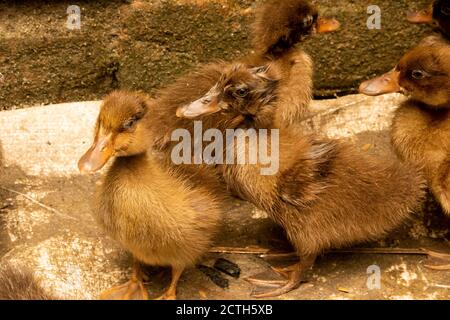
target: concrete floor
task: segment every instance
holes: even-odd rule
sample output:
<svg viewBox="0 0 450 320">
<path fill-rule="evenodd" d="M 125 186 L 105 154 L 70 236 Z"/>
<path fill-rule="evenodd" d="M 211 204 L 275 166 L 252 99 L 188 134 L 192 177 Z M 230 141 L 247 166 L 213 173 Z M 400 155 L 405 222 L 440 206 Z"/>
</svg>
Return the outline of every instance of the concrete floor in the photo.
<svg viewBox="0 0 450 320">
<path fill-rule="evenodd" d="M 90 143 L 94 122 L 98 112 L 98 102 L 77 103 L 46 106 L 14 111 L 0 112 L 2 171 L 0 177 L 0 260 L 31 267 L 47 289 L 61 297 L 75 299 L 96 299 L 101 291 L 125 280 L 130 270 L 129 256 L 102 232 L 95 224 L 91 215 L 89 202 L 100 175 L 82 176 L 77 172 L 76 162 Z M 334 253 L 323 255 L 307 275 L 307 282 L 298 289 L 278 299 L 450 299 L 450 283 L 449 272 L 431 271 L 422 265 L 427 256 L 415 255 L 394 255 Z M 402 98 L 396 95 L 377 98 L 351 96 L 334 100 L 315 102 L 313 108 L 317 114 L 306 123 L 312 130 L 333 137 L 348 138 L 369 152 L 391 154 L 386 132 L 395 106 Z M 269 271 L 268 263 L 256 255 L 212 253 L 205 256 L 202 265 L 212 266 L 219 256 L 238 264 L 242 271 L 239 279 L 223 276 L 231 282 L 228 289 L 219 288 L 197 268 L 188 269 L 182 277 L 179 288 L 179 299 L 249 299 L 252 287 L 243 279 L 248 276 Z M 237 200 L 229 203 L 221 232 L 217 240 L 217 246 L 237 247 L 256 246 L 280 250 L 288 250 L 282 231 L 268 220 L 265 214 L 247 203 Z M 444 238 L 449 234 L 449 221 L 437 210 L 433 217 L 419 213 L 404 227 L 378 243 L 364 244 L 362 246 L 419 248 L 428 247 L 450 250 Z M 151 269 L 148 287 L 152 296 L 160 294 L 169 280 L 167 272 Z M 381 271 L 381 289 L 368 290 L 367 282 L 371 276 L 366 270 L 375 264 Z"/>
</svg>

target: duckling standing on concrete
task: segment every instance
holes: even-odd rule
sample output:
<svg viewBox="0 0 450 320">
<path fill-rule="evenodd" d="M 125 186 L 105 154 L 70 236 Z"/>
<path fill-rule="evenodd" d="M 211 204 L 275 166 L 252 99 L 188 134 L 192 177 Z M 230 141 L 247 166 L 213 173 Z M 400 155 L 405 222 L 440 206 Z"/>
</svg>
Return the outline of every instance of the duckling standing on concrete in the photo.
<svg viewBox="0 0 450 320">
<path fill-rule="evenodd" d="M 408 96 L 408 100 L 402 103 L 395 113 L 391 130 L 391 141 L 398 154 L 406 161 L 423 168 L 429 187 L 445 212 L 450 216 L 450 74 L 450 42 L 439 36 L 432 36 L 425 39 L 416 47 L 407 53 L 393 70 L 382 76 L 365 82 L 360 87 L 360 92 L 369 95 L 377 95 L 395 92 L 400 92 Z M 432 260 L 437 260 L 436 265 L 429 267 L 440 270 L 450 270 L 450 255 L 441 254 L 429 251 L 429 255 Z"/>
<path fill-rule="evenodd" d="M 287 279 L 282 281 L 276 281 L 250 278 L 251 282 L 260 286 L 277 287 L 274 291 L 256 295 L 259 299 L 281 295 L 299 287 L 305 272 L 312 266 L 317 256 L 327 249 L 343 247 L 382 237 L 402 224 L 419 205 L 424 195 L 422 176 L 416 168 L 393 160 L 370 156 L 343 142 L 316 138 L 304 134 L 300 128 L 291 127 L 279 130 L 279 171 L 272 175 L 261 175 L 261 169 L 267 166 L 261 162 L 254 164 L 225 164 L 221 168 L 228 187 L 245 199 L 269 213 L 270 217 L 285 229 L 288 237 L 300 256 L 300 262 L 287 268 L 275 270 Z M 252 135 L 252 129 L 261 129 L 260 124 L 266 122 L 266 117 L 277 109 L 277 104 L 286 100 L 278 89 L 279 82 L 271 65 L 253 69 L 239 63 L 223 71 L 221 79 L 200 99 L 180 108 L 176 114 L 180 117 L 193 119 L 204 116 L 201 110 L 210 115 L 214 109 L 222 118 L 216 125 L 222 131 L 239 128 L 246 134 Z M 244 145 L 234 146 L 239 150 L 235 155 L 252 147 L 261 147 L 249 144 L 252 139 L 244 139 Z M 267 150 L 272 150 L 278 146 L 273 145 L 269 136 Z"/>
<path fill-rule="evenodd" d="M 432 36 L 425 39 L 416 47 L 407 53 L 393 70 L 383 76 L 361 83 L 360 92 L 367 95 L 378 95 L 387 93 L 398 92 L 404 93 L 408 98 L 395 113 L 391 131 L 392 142 L 399 155 L 404 159 L 414 164 L 423 166 L 430 188 L 446 213 L 450 214 L 450 76 L 450 42 L 440 37 Z"/>
<path fill-rule="evenodd" d="M 207 179 L 203 179 L 203 186 L 192 186 L 189 179 L 183 174 L 162 164 L 149 153 L 152 140 L 149 117 L 153 106 L 147 97 L 138 93 L 114 92 L 103 101 L 95 130 L 94 144 L 79 161 L 80 172 L 88 173 L 100 170 L 111 158 L 115 158 L 105 177 L 97 195 L 96 207 L 94 214 L 97 220 L 107 233 L 132 254 L 135 259 L 132 278 L 128 283 L 109 290 L 102 294 L 102 299 L 148 299 L 148 294 L 143 284 L 139 262 L 155 266 L 172 266 L 172 281 L 167 291 L 161 298 L 175 300 L 177 283 L 184 269 L 194 264 L 210 247 L 221 216 L 217 199 L 208 189 Z"/>
</svg>

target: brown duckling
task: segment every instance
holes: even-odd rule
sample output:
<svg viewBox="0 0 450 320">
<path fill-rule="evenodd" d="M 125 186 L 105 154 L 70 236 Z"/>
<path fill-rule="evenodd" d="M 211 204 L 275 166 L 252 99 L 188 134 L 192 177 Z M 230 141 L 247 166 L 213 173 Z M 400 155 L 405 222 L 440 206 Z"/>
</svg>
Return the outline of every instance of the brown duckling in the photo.
<svg viewBox="0 0 450 320">
<path fill-rule="evenodd" d="M 405 161 L 422 167 L 429 187 L 437 200 L 441 205 L 445 213 L 450 214 L 450 74 L 450 42 L 436 36 L 432 36 L 425 39 L 416 47 L 407 53 L 400 61 L 395 69 L 380 77 L 364 82 L 360 88 L 360 92 L 369 95 L 376 95 L 394 92 L 400 92 L 410 97 L 396 110 L 391 129 L 391 140 L 396 151 Z M 430 257 L 439 261 L 433 269 L 446 270 L 450 268 L 450 256 L 437 253 L 429 252 Z"/>
<path fill-rule="evenodd" d="M 268 212 L 270 217 L 285 229 L 288 237 L 300 256 L 300 262 L 287 268 L 274 270 L 287 277 L 285 281 L 276 281 L 251 278 L 251 282 L 257 285 L 270 287 L 279 286 L 274 291 L 256 295 L 260 298 L 277 296 L 289 292 L 300 285 L 305 271 L 312 266 L 317 256 L 325 250 L 347 246 L 382 237 L 402 224 L 419 204 L 424 194 L 422 176 L 414 167 L 393 160 L 370 156 L 343 142 L 316 138 L 305 134 L 299 129 L 291 127 L 279 130 L 279 171 L 272 175 L 261 175 L 261 169 L 267 166 L 262 163 L 238 165 L 225 164 L 221 168 L 229 188 L 258 207 Z M 277 79 L 272 77 L 270 66 L 252 69 L 241 64 L 224 71 L 219 82 L 202 98 L 177 110 L 179 117 L 193 118 L 202 116 L 202 109 L 207 115 L 217 111 L 223 119 L 216 123 L 220 130 L 239 128 L 250 135 L 251 129 L 259 129 L 260 121 L 264 121 L 265 114 L 282 99 L 277 92 Z M 236 147 L 246 150 L 254 146 L 244 139 L 245 145 Z M 269 136 L 269 151 L 277 147 Z"/>
<path fill-rule="evenodd" d="M 152 102 L 145 96 L 138 93 L 114 92 L 104 99 L 96 125 L 93 145 L 79 161 L 80 172 L 94 172 L 100 170 L 111 158 L 115 158 L 104 179 L 97 196 L 97 203 L 94 213 L 97 220 L 107 233 L 132 254 L 136 262 L 131 280 L 123 285 L 109 290 L 101 296 L 105 299 L 148 299 L 148 294 L 144 287 L 138 261 L 153 266 L 170 266 L 172 270 L 172 283 L 162 298 L 175 299 L 177 283 L 184 269 L 194 264 L 210 247 L 221 216 L 216 197 L 209 192 L 207 181 L 202 178 L 203 186 L 192 186 L 189 177 L 165 166 L 148 151 L 151 147 L 152 137 L 151 122 L 147 119 L 151 116 Z"/>
<path fill-rule="evenodd" d="M 48 293 L 44 290 L 39 282 L 31 271 L 22 267 L 21 268 L 13 267 L 10 263 L 0 266 L 0 300 L 57 300 L 57 298 Z"/>
<path fill-rule="evenodd" d="M 327 18 L 320 16 L 317 8 L 308 1 L 302 0 L 285 0 L 281 2 L 276 0 L 269 0 L 259 7 L 256 13 L 256 17 L 252 27 L 252 39 L 253 47 L 258 55 L 267 57 L 273 59 L 284 55 L 289 51 L 294 50 L 295 44 L 302 41 L 305 37 L 318 33 L 335 32 L 340 26 L 339 22 L 333 18 Z"/>
<path fill-rule="evenodd" d="M 312 62 L 309 56 L 300 49 L 295 48 L 296 43 L 315 30 L 322 32 L 336 30 L 340 25 L 335 19 L 325 19 L 318 16 L 317 9 L 306 0 L 297 0 L 275 1 L 271 0 L 266 2 L 257 10 L 251 36 L 253 40 L 255 53 L 239 60 L 244 64 L 255 68 L 269 62 L 276 64 L 280 79 L 280 90 L 298 93 L 294 95 L 285 95 L 288 100 L 276 113 L 277 121 L 281 124 L 288 125 L 295 122 L 307 113 L 307 106 L 304 102 L 310 99 L 312 83 Z M 218 62 L 204 65 L 180 78 L 170 85 L 158 92 L 154 113 L 155 145 L 161 149 L 170 150 L 170 135 L 175 128 L 186 128 L 192 130 L 192 122 L 179 119 L 173 117 L 177 109 L 203 96 L 220 78 L 223 70 L 231 67 L 234 63 L 226 62 Z M 203 127 L 207 130 L 208 124 L 204 122 Z M 205 118 L 205 122 L 216 122 Z"/>
<path fill-rule="evenodd" d="M 391 131 L 392 142 L 399 155 L 404 159 L 410 162 L 424 167 L 429 186 L 446 213 L 450 214 L 450 141 L 449 137 L 450 133 L 450 43 L 437 35 L 425 39 L 416 47 L 407 53 L 400 61 L 394 70 L 380 77 L 364 82 L 360 87 L 360 92 L 367 95 L 377 95 L 394 92 L 401 92 L 409 97 L 395 113 Z"/>
<path fill-rule="evenodd" d="M 448 38 L 450 38 L 450 0 L 435 0 L 430 6 L 430 7 L 421 11 L 408 14 L 408 21 L 415 23 L 419 23 L 436 24 L 440 32 Z"/>
<path fill-rule="evenodd" d="M 316 6 L 305 0 L 288 0 L 282 1 L 268 0 L 257 9 L 251 35 L 253 47 L 255 54 L 249 56 L 240 61 L 250 66 L 257 67 L 271 62 L 277 64 L 280 80 L 280 90 L 297 92 L 297 95 L 284 95 L 290 98 L 277 112 L 275 121 L 282 125 L 289 125 L 298 121 L 308 115 L 307 105 L 302 102 L 308 100 L 310 93 L 304 88 L 312 88 L 312 62 L 310 58 L 303 50 L 296 48 L 296 44 L 301 42 L 306 38 L 317 33 L 333 32 L 339 29 L 340 23 L 335 19 L 321 16 Z"/>
</svg>

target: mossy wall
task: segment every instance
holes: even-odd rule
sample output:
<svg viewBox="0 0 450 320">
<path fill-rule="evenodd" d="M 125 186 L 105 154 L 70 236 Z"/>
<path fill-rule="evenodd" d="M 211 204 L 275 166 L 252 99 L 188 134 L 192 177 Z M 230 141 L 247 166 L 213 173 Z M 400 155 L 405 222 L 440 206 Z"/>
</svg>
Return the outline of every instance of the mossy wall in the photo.
<svg viewBox="0 0 450 320">
<path fill-rule="evenodd" d="M 258 0 L 149 0 L 134 1 L 105 0 L 101 1 L 0 1 L 0 110 L 31 105 L 97 99 L 115 88 L 141 89 L 150 92 L 198 64 L 216 59 L 231 59 L 246 54 L 249 50 L 248 27 Z M 368 17 L 367 8 L 374 1 L 358 0 L 324 0 L 319 2 L 322 13 L 337 17 L 343 26 L 338 33 L 317 36 L 301 44 L 314 58 L 316 66 L 316 96 L 321 97 L 354 92 L 360 82 L 364 79 L 392 68 L 405 51 L 431 32 L 430 27 L 411 25 L 405 21 L 407 11 L 425 6 L 429 0 L 379 0 L 375 2 L 382 10 L 381 30 L 368 30 L 366 23 Z M 68 5 L 77 4 L 81 9 L 81 30 L 69 30 L 66 26 Z"/>
</svg>

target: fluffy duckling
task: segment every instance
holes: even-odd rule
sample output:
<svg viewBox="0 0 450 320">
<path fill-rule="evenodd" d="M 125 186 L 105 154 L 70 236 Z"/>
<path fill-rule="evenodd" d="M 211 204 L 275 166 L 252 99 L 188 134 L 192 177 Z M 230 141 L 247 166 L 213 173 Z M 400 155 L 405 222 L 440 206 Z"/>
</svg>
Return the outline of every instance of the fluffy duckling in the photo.
<svg viewBox="0 0 450 320">
<path fill-rule="evenodd" d="M 407 53 L 400 61 L 394 70 L 380 77 L 364 82 L 360 87 L 360 92 L 367 95 L 378 95 L 393 92 L 401 92 L 409 97 L 395 113 L 391 132 L 392 142 L 399 155 L 405 160 L 424 167 L 429 186 L 446 213 L 450 214 L 450 141 L 449 137 L 450 133 L 450 42 L 436 36 L 432 36 L 425 39 L 416 47 Z"/>
<path fill-rule="evenodd" d="M 277 122 L 284 125 L 288 125 L 297 121 L 307 115 L 307 106 L 304 102 L 309 100 L 311 94 L 312 80 L 312 62 L 309 56 L 301 50 L 295 48 L 296 43 L 315 30 L 322 32 L 335 30 L 340 26 L 336 20 L 320 18 L 317 13 L 317 9 L 306 0 L 297 0 L 275 1 L 266 1 L 257 11 L 251 35 L 253 42 L 255 53 L 239 60 L 244 64 L 250 67 L 257 67 L 269 62 L 277 65 L 280 81 L 280 91 L 296 92 L 296 95 L 286 95 L 286 103 L 276 112 Z M 154 120 L 156 125 L 154 127 L 155 145 L 161 149 L 170 150 L 170 133 L 177 128 L 186 128 L 192 130 L 192 122 L 179 119 L 173 117 L 177 109 L 201 97 L 220 79 L 223 70 L 232 67 L 234 63 L 226 62 L 218 62 L 202 66 L 182 77 L 157 93 L 157 101 L 155 105 Z M 217 121 L 204 118 L 203 128 L 208 129 L 209 121 L 214 125 Z"/>
<path fill-rule="evenodd" d="M 450 0 L 435 0 L 430 6 L 430 7 L 421 11 L 408 14 L 408 21 L 415 23 L 419 23 L 436 24 L 440 32 L 448 38 L 450 38 Z"/>
<path fill-rule="evenodd" d="M 114 92 L 104 99 L 96 125 L 93 145 L 79 161 L 79 170 L 84 173 L 99 171 L 111 158 L 115 158 L 104 179 L 97 196 L 96 208 L 94 212 L 96 219 L 106 232 L 132 254 L 135 259 L 132 278 L 128 283 L 109 290 L 102 294 L 102 299 L 148 299 L 148 294 L 143 284 L 141 271 L 138 262 L 155 266 L 170 266 L 172 270 L 172 281 L 167 291 L 161 298 L 175 300 L 177 283 L 184 269 L 194 264 L 210 247 L 221 216 L 217 199 L 207 189 L 207 180 L 202 178 L 203 186 L 193 187 L 186 175 L 168 168 L 148 152 L 152 142 L 149 117 L 153 106 L 147 97 L 138 93 Z"/>
<path fill-rule="evenodd" d="M 334 32 L 339 29 L 340 24 L 335 18 L 326 18 L 320 15 L 318 9 L 308 1 L 302 0 L 287 0 L 283 1 L 269 0 L 257 9 L 251 35 L 253 47 L 255 54 L 245 58 L 241 62 L 253 67 L 257 67 L 269 63 L 277 64 L 280 80 L 280 90 L 298 92 L 298 95 L 284 95 L 292 99 L 283 104 L 283 108 L 278 109 L 275 121 L 280 125 L 290 125 L 302 119 L 308 115 L 308 105 L 304 104 L 311 92 L 306 92 L 304 88 L 312 88 L 312 62 L 310 58 L 303 50 L 296 48 L 296 44 L 302 42 L 305 38 L 318 33 Z"/>
<path fill-rule="evenodd" d="M 8 264 L 6 264 L 0 267 L 0 300 L 56 300 L 57 298 L 46 292 L 42 287 L 31 271 L 25 268 L 18 268 Z"/>
<path fill-rule="evenodd" d="M 340 26 L 339 22 L 333 18 L 327 18 L 320 16 L 317 8 L 307 1 L 303 0 L 287 0 L 283 1 L 269 0 L 259 7 L 256 13 L 256 17 L 252 27 L 252 39 L 253 47 L 258 55 L 273 58 L 279 57 L 294 49 L 295 44 L 301 41 L 306 37 L 313 34 L 318 33 L 332 32 L 337 30 Z"/>
<path fill-rule="evenodd" d="M 400 61 L 394 70 L 380 77 L 364 82 L 360 88 L 360 92 L 369 95 L 376 95 L 393 92 L 402 92 L 410 98 L 402 103 L 395 113 L 391 129 L 391 137 L 392 143 L 398 154 L 406 161 L 413 164 L 422 166 L 429 187 L 437 200 L 441 205 L 445 213 L 450 214 L 450 74 L 450 43 L 442 38 L 434 36 L 425 39 L 416 47 L 407 53 Z M 433 268 L 441 270 L 450 270 L 450 256 L 437 253 L 429 252 L 430 257 L 438 259 L 441 265 Z"/>
<path fill-rule="evenodd" d="M 402 224 L 419 204 L 424 194 L 422 177 L 416 168 L 397 162 L 368 155 L 343 142 L 315 138 L 304 134 L 298 129 L 293 127 L 279 130 L 279 171 L 272 175 L 261 175 L 261 169 L 267 165 L 262 163 L 238 165 L 227 164 L 220 167 L 229 188 L 258 207 L 268 212 L 270 217 L 285 229 L 288 237 L 300 256 L 300 262 L 290 267 L 274 270 L 286 277 L 285 282 L 250 278 L 249 281 L 260 286 L 279 287 L 273 291 L 255 295 L 260 299 L 284 294 L 298 287 L 303 279 L 304 272 L 312 266 L 317 256 L 325 250 L 347 246 L 382 237 Z M 267 112 L 274 108 L 281 97 L 277 93 L 277 78 L 272 78 L 270 67 L 250 69 L 241 64 L 225 71 L 220 80 L 204 97 L 178 110 L 178 117 L 196 118 L 215 111 L 224 119 L 216 123 L 220 130 L 239 128 L 246 134 L 252 134 L 250 129 L 258 129 Z M 245 140 L 244 146 L 236 146 L 242 151 L 255 146 L 249 144 L 252 139 Z M 269 136 L 267 149 L 272 150 L 273 146 Z"/>
</svg>

